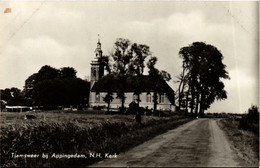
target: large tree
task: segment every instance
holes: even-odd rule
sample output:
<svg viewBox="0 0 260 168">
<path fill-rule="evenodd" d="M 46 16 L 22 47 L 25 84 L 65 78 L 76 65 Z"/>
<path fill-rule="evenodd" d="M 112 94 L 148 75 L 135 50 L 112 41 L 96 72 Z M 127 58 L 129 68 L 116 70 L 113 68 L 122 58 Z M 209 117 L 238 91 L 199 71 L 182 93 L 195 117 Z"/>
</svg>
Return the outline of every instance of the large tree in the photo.
<svg viewBox="0 0 260 168">
<path fill-rule="evenodd" d="M 38 72 L 33 74 L 26 79 L 25 82 L 24 91 L 26 100 L 28 103 L 28 105 L 32 105 L 36 103 L 35 100 L 35 91 L 34 89 L 36 85 L 45 80 L 52 80 L 58 78 L 59 78 L 60 71 L 59 70 L 52 67 L 48 65 L 46 65 L 42 67 L 41 68 Z"/>
<path fill-rule="evenodd" d="M 143 79 L 145 64 L 145 60 L 149 55 L 150 57 L 151 53 L 149 49 L 149 46 L 135 43 L 131 45 L 131 52 L 132 58 L 130 62 L 129 68 L 130 74 L 135 75 L 137 76 L 136 81 L 132 81 L 134 82 L 134 94 L 137 95 L 137 104 L 139 108 L 139 103 L 141 102 L 140 97 L 141 91 L 142 93 L 141 87 L 143 83 Z"/>
<path fill-rule="evenodd" d="M 89 83 L 81 79 L 77 78 L 66 78 L 64 79 L 59 79 L 45 80 L 38 83 L 34 88 L 34 92 L 35 92 L 34 96 L 35 104 L 43 106 L 47 108 L 53 108 L 56 106 L 68 106 L 72 105 L 78 107 L 83 104 L 85 100 L 88 96 L 89 88 Z"/>
<path fill-rule="evenodd" d="M 150 60 L 148 61 L 147 66 L 149 70 L 149 74 L 155 86 L 157 84 L 159 79 L 163 78 L 168 81 L 172 77 L 165 71 L 160 71 L 154 67 L 157 61 L 157 57 L 152 57 L 149 46 L 142 44 L 132 43 L 126 39 L 119 38 L 115 43 L 114 50 L 111 55 L 113 59 L 113 63 L 112 72 L 117 75 L 118 79 L 118 85 L 119 91 L 117 94 L 120 99 L 122 103 L 121 106 L 121 110 L 125 109 L 124 108 L 125 94 L 124 95 L 125 90 L 126 82 L 132 82 L 133 87 L 134 85 L 134 94 L 137 95 L 137 101 L 138 107 L 141 100 L 140 99 L 141 90 L 143 82 L 144 71 L 146 66 L 146 59 L 149 57 Z M 127 76 L 136 76 L 136 78 L 132 78 L 135 80 L 126 81 Z M 154 102 L 156 107 L 157 97 L 156 99 L 157 94 L 155 94 Z"/>
<path fill-rule="evenodd" d="M 107 104 L 107 114 L 111 113 L 110 112 L 110 103 L 113 101 L 114 97 L 113 99 L 113 94 L 110 90 L 109 93 L 108 91 L 105 97 L 103 97 L 104 102 L 108 103 Z"/>
<path fill-rule="evenodd" d="M 111 113 L 110 112 L 110 105 L 114 98 L 113 96 L 113 92 L 112 89 L 114 84 L 115 83 L 111 82 L 114 78 L 113 74 L 109 74 L 107 75 L 103 78 L 102 79 L 103 82 L 100 82 L 99 84 L 100 86 L 98 87 L 102 88 L 106 88 L 107 94 L 106 93 L 105 97 L 103 97 L 104 102 L 108 103 L 107 104 L 107 114 Z"/>
<path fill-rule="evenodd" d="M 190 45 L 186 47 L 181 48 L 179 54 L 183 61 L 182 68 L 184 69 L 179 77 L 180 82 L 178 91 L 179 93 L 179 105 L 181 109 L 185 109 L 186 113 L 189 107 L 192 114 L 195 108 L 195 114 L 200 113 L 200 115 L 203 115 L 204 111 L 209 108 L 212 103 L 217 99 L 218 100 L 226 99 L 227 97 L 226 91 L 224 89 L 224 84 L 220 79 L 229 79 L 228 72 L 225 70 L 226 66 L 222 63 L 223 56 L 219 50 L 215 47 L 211 45 L 207 44 L 203 42 L 195 42 Z"/>
<path fill-rule="evenodd" d="M 60 69 L 56 69 L 46 65 L 45 64 L 38 72 L 33 74 L 34 75 L 29 76 L 25 83 L 24 91 L 26 99 L 33 105 L 39 105 L 44 107 L 51 108 L 58 106 L 67 105 L 71 105 L 78 106 L 81 104 L 86 104 L 88 99 L 89 89 L 89 82 L 83 80 L 76 77 L 76 70 L 71 67 L 65 67 Z"/>
<path fill-rule="evenodd" d="M 117 94 L 117 97 L 121 99 L 121 108 L 120 110 L 123 114 L 125 107 L 124 109 L 125 97 L 125 91 L 126 81 L 126 77 L 129 72 L 129 67 L 130 61 L 132 57 L 131 50 L 130 52 L 131 47 L 131 43 L 129 40 L 121 38 L 118 38 L 114 45 L 114 49 L 111 55 L 113 59 L 114 62 L 112 72 L 117 75 L 117 76 L 119 80 L 118 86 L 119 90 Z"/>
</svg>

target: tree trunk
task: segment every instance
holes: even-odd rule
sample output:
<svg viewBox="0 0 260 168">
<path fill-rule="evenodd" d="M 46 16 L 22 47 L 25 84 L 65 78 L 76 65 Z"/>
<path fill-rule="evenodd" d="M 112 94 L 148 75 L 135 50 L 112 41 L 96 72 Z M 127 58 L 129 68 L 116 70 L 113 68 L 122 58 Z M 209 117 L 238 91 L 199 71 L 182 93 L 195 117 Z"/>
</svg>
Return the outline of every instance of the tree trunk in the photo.
<svg viewBox="0 0 260 168">
<path fill-rule="evenodd" d="M 124 93 L 121 95 L 123 96 L 121 100 L 121 112 L 124 113 L 124 106 L 125 100 Z"/>
<path fill-rule="evenodd" d="M 187 115 L 188 111 L 188 106 L 189 100 L 187 99 L 189 99 L 190 85 L 188 86 L 188 90 L 186 94 L 186 103 L 185 112 Z"/>
<path fill-rule="evenodd" d="M 195 113 L 196 117 L 198 114 L 199 103 L 200 101 L 199 102 L 200 95 L 201 94 L 197 94 L 196 98 L 196 102 Z"/>
<path fill-rule="evenodd" d="M 181 105 L 183 101 L 182 97 L 183 98 L 184 94 L 184 90 L 186 83 L 185 85 L 185 81 L 184 81 L 182 86 L 181 93 L 182 96 L 181 97 L 181 103 L 180 101 Z M 182 106 L 180 106 L 180 111 L 181 109 Z M 183 107 L 183 108 L 184 108 L 185 107 Z"/>
<path fill-rule="evenodd" d="M 110 103 L 109 101 L 107 108 L 107 112 L 109 115 L 110 107 Z"/>
<path fill-rule="evenodd" d="M 193 114 L 194 105 L 195 99 L 194 87 L 192 83 L 191 88 L 191 104 L 190 113 Z"/>
<path fill-rule="evenodd" d="M 184 78 L 185 79 L 184 75 L 185 71 L 185 68 L 183 68 L 182 74 L 180 76 L 181 79 L 179 80 L 181 80 L 179 86 L 179 110 L 181 110 L 181 105 L 183 93 L 183 89 L 185 84 Z M 181 88 L 182 86 L 182 90 Z"/>
<path fill-rule="evenodd" d="M 140 94 L 138 94 L 137 97 L 137 103 L 139 109 L 140 99 Z"/>
<path fill-rule="evenodd" d="M 199 115 L 202 116 L 204 112 L 204 103 L 205 95 L 202 91 L 201 95 L 200 106 L 200 108 Z"/>
<path fill-rule="evenodd" d="M 154 92 L 153 98 L 154 106 L 154 115 L 157 109 L 157 92 Z"/>
</svg>

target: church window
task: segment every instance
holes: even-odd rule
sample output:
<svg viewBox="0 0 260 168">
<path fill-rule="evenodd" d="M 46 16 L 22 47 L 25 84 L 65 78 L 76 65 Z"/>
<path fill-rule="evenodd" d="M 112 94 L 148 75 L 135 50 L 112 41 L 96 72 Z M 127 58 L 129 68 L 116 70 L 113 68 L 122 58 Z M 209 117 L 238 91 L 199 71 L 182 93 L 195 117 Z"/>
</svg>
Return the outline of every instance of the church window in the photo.
<svg viewBox="0 0 260 168">
<path fill-rule="evenodd" d="M 98 93 L 96 93 L 95 101 L 96 103 L 100 103 L 100 94 Z"/>
<path fill-rule="evenodd" d="M 147 93 L 146 98 L 146 102 L 151 102 L 151 94 L 149 93 Z"/>
<path fill-rule="evenodd" d="M 163 94 L 162 93 L 159 97 L 159 103 L 164 103 L 165 95 Z"/>
<path fill-rule="evenodd" d="M 138 99 L 138 95 L 137 94 L 133 94 L 133 101 L 137 101 Z"/>
</svg>

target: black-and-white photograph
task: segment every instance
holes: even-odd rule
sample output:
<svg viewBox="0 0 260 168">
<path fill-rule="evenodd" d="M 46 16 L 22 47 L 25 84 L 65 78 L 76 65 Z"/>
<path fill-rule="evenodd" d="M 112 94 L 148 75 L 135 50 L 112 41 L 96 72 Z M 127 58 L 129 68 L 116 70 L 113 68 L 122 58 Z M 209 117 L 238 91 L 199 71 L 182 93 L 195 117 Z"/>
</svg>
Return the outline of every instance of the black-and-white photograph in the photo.
<svg viewBox="0 0 260 168">
<path fill-rule="evenodd" d="M 1 167 L 173 167 L 259 167 L 259 1 L 161 1 L 0 1 L 0 145 Z"/>
</svg>

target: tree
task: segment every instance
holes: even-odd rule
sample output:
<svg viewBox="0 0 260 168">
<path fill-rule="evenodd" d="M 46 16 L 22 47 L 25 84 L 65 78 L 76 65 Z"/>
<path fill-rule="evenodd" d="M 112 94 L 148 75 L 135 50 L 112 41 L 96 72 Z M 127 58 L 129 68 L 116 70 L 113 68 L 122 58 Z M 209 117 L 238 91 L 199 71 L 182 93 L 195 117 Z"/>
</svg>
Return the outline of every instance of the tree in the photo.
<svg viewBox="0 0 260 168">
<path fill-rule="evenodd" d="M 133 45 L 129 40 L 120 38 L 115 42 L 114 51 L 112 54 L 112 57 L 114 61 L 113 70 L 114 73 L 118 75 L 118 78 L 120 82 L 119 86 L 120 90 L 117 95 L 121 100 L 122 102 L 121 109 L 124 109 L 124 98 L 125 100 L 124 90 L 125 86 L 126 78 L 129 75 L 135 75 L 137 76 L 136 81 L 132 81 L 130 82 L 134 82 L 135 88 L 134 87 L 136 96 L 137 94 L 137 99 L 138 105 L 139 107 L 140 98 L 140 94 L 141 92 L 140 87 L 142 84 L 143 75 L 145 66 L 145 60 L 151 53 L 149 49 L 149 46 L 142 44 L 133 43 Z"/>
<path fill-rule="evenodd" d="M 1 99 L 2 104 L 3 106 L 6 102 L 6 105 L 12 106 L 19 105 L 24 105 L 24 97 L 20 89 L 13 87 L 11 89 L 7 88 L 3 90 L 1 90 L 1 97 L 0 95 Z M 3 100 L 5 103 L 2 102 Z"/>
<path fill-rule="evenodd" d="M 48 65 L 46 65 L 42 67 L 39 71 L 37 75 L 37 80 L 40 81 L 45 80 L 58 78 L 59 76 L 59 70 L 56 69 Z"/>
<path fill-rule="evenodd" d="M 113 93 L 112 92 L 108 92 L 105 97 L 103 97 L 104 102 L 108 103 L 107 104 L 107 112 L 109 115 L 110 109 L 110 104 L 113 100 L 114 98 L 113 97 Z"/>
<path fill-rule="evenodd" d="M 139 108 L 139 103 L 141 102 L 140 97 L 141 92 L 142 90 L 140 89 L 142 85 L 143 81 L 143 76 L 145 65 L 145 60 L 149 55 L 150 57 L 151 53 L 149 49 L 149 46 L 135 43 L 131 45 L 131 49 L 130 52 L 132 56 L 129 67 L 130 74 L 135 75 L 137 76 L 136 81 L 132 81 L 134 82 L 135 89 L 134 87 L 134 94 L 137 95 L 137 104 Z"/>
<path fill-rule="evenodd" d="M 151 57 L 148 62 L 147 64 L 148 70 L 149 68 L 148 74 L 149 72 L 149 76 L 153 84 L 154 94 L 153 94 L 154 112 L 155 113 L 157 109 L 158 99 L 157 91 L 157 87 L 158 79 L 159 71 L 156 67 L 155 69 L 155 65 L 158 59 L 156 58 L 158 57 Z"/>
<path fill-rule="evenodd" d="M 155 113 L 157 109 L 158 99 L 158 95 L 159 89 L 158 87 L 159 81 L 164 80 L 168 81 L 171 80 L 171 75 L 165 71 L 161 71 L 156 68 L 155 66 L 157 62 L 157 57 L 154 57 L 154 56 L 150 58 L 147 63 L 147 66 L 149 70 L 148 73 L 153 85 L 154 95 L 153 93 L 154 113 Z"/>
<path fill-rule="evenodd" d="M 180 83 L 179 84 L 178 91 L 177 89 L 178 95 L 177 97 L 178 101 L 178 110 L 182 110 L 181 107 L 183 107 L 185 102 L 184 101 L 184 90 L 187 85 L 187 81 L 189 80 L 186 79 L 188 75 L 185 74 L 186 70 L 184 66 L 182 72 L 178 77 L 177 75 L 178 80 L 176 82 Z"/>
<path fill-rule="evenodd" d="M 25 95 L 25 99 L 26 99 L 28 105 L 33 105 L 36 103 L 35 100 L 35 91 L 34 89 L 36 85 L 45 80 L 50 80 L 54 79 L 59 78 L 60 71 L 59 70 L 52 67 L 48 65 L 46 65 L 42 67 L 41 68 L 38 72 L 33 74 L 26 79 L 24 89 L 23 91 Z"/>
<path fill-rule="evenodd" d="M 137 104 L 139 108 L 141 90 L 143 82 L 143 77 L 145 66 L 145 61 L 147 57 L 151 57 L 147 64 L 149 70 L 149 74 L 154 84 L 155 89 L 159 79 L 171 80 L 170 74 L 165 71 L 160 71 L 154 67 L 158 58 L 152 57 L 149 46 L 143 44 L 131 43 L 129 40 L 120 38 L 115 43 L 114 50 L 111 55 L 114 61 L 113 68 L 113 73 L 117 75 L 118 79 L 118 85 L 119 91 L 117 94 L 118 98 L 120 98 L 122 103 L 121 106 L 121 110 L 125 109 L 124 108 L 124 104 L 125 96 L 124 91 L 126 84 L 127 76 L 135 76 L 137 77 L 132 79 L 135 79 L 127 82 L 131 82 L 134 87 L 134 94 L 137 95 Z M 157 101 L 157 97 L 156 99 L 157 94 L 154 94 L 154 103 L 156 108 Z"/>
<path fill-rule="evenodd" d="M 36 84 L 38 83 L 37 74 L 38 73 L 34 73 L 34 74 L 30 76 L 25 80 L 25 84 L 23 92 L 24 92 L 25 98 L 26 101 L 28 105 L 31 105 L 35 103 L 34 98 L 33 100 L 34 94 L 34 89 L 33 89 Z"/>
<path fill-rule="evenodd" d="M 241 129 L 248 130 L 253 132 L 257 135 L 259 136 L 259 110 L 257 106 L 253 105 L 250 105 L 252 106 L 248 109 L 248 113 L 243 115 L 239 122 L 238 128 L 239 127 Z"/>
<path fill-rule="evenodd" d="M 100 82 L 96 85 L 98 85 L 98 88 L 106 88 L 105 91 L 106 89 L 107 93 L 105 97 L 103 97 L 104 102 L 108 103 L 107 104 L 107 113 L 111 112 L 110 111 L 110 104 L 113 100 L 114 99 L 112 91 L 112 88 L 114 84 L 113 82 L 110 82 L 114 80 L 114 78 L 113 74 L 109 74 L 107 75 L 101 79 L 104 82 Z"/>
<path fill-rule="evenodd" d="M 114 45 L 114 50 L 112 54 L 111 55 L 114 61 L 113 68 L 113 73 L 117 75 L 119 80 L 118 86 L 119 90 L 118 94 L 117 92 L 117 97 L 121 99 L 121 112 L 124 112 L 125 93 L 126 80 L 126 76 L 129 72 L 129 66 L 132 55 L 130 49 L 130 41 L 126 39 L 118 38 Z"/>
<path fill-rule="evenodd" d="M 25 83 L 24 91 L 26 99 L 33 105 L 38 105 L 42 106 L 46 108 L 53 108 L 57 106 L 70 105 L 78 106 L 83 103 L 86 104 L 88 99 L 89 91 L 89 82 L 83 80 L 76 77 L 76 70 L 71 67 L 65 67 L 60 69 L 56 69 L 46 65 L 45 64 L 38 72 L 33 74 L 34 75 L 29 76 Z"/>
<path fill-rule="evenodd" d="M 60 78 L 76 78 L 76 74 L 77 72 L 74 68 L 70 67 L 63 67 L 62 69 L 61 67 L 59 74 L 60 72 Z"/>
<path fill-rule="evenodd" d="M 195 109 L 195 114 L 200 113 L 198 114 L 203 115 L 205 110 L 209 108 L 212 103 L 216 100 L 222 100 L 227 98 L 226 92 L 224 89 L 224 84 L 220 79 L 229 79 L 228 72 L 225 70 L 226 66 L 222 62 L 223 56 L 219 50 L 215 47 L 211 45 L 207 44 L 203 42 L 194 42 L 189 46 L 181 48 L 179 54 L 183 61 L 182 67 L 183 69 L 182 73 L 179 78 L 180 79 L 179 90 L 179 106 L 185 109 L 186 113 L 189 107 L 192 114 L 194 107 Z M 185 94 L 185 104 L 181 104 L 183 100 Z"/>
</svg>

